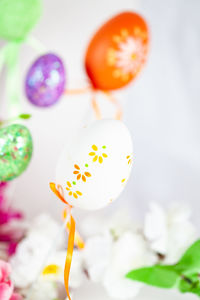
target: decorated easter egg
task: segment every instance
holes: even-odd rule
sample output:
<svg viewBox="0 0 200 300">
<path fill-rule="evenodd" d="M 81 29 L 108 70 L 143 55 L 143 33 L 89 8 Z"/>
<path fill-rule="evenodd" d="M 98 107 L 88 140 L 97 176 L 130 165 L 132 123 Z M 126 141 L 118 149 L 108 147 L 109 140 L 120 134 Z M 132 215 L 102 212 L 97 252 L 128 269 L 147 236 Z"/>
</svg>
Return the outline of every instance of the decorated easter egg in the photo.
<svg viewBox="0 0 200 300">
<path fill-rule="evenodd" d="M 49 53 L 51 54 L 46 54 L 38 58 L 33 64 L 29 70 L 26 77 L 25 83 L 25 87 L 26 95 L 30 102 L 35 105 L 41 107 L 45 107 L 50 106 L 56 103 L 64 92 L 66 79 L 65 70 L 62 60 L 56 55 Z"/>
<path fill-rule="evenodd" d="M 14 124 L 0 129 L 0 181 L 8 181 L 13 179 L 19 176 L 27 167 L 30 161 L 32 155 L 33 147 L 32 139 L 31 135 L 29 131 L 25 126 L 18 124 Z"/>
<path fill-rule="evenodd" d="M 73 138 L 73 141 L 68 141 L 58 162 L 56 173 L 56 183 L 60 192 L 68 203 L 73 206 L 89 210 L 95 210 L 103 207 L 113 202 L 119 195 L 125 186 L 131 170 L 132 164 L 132 142 L 130 134 L 127 128 L 121 121 L 105 119 L 96 121 L 88 127 L 81 129 L 79 133 Z"/>
<path fill-rule="evenodd" d="M 106 90 L 114 90 L 125 86 L 135 78 L 142 68 L 147 58 L 149 39 L 148 28 L 144 19 L 138 14 L 131 12 L 124 12 L 112 18 L 99 29 L 90 42 L 85 57 L 85 67 L 92 84 L 95 89 Z"/>
<path fill-rule="evenodd" d="M 0 0 L 0 37 L 7 40 L 18 41 L 23 40 L 27 36 L 29 32 L 34 26 L 37 22 L 41 14 L 41 0 Z"/>
</svg>

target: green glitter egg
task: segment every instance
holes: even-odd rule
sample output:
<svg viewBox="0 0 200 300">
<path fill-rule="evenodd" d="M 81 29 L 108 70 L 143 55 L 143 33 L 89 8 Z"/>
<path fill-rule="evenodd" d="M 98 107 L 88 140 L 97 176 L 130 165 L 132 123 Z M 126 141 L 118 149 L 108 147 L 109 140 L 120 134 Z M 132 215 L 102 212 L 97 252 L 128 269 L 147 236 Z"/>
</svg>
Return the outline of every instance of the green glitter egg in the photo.
<svg viewBox="0 0 200 300">
<path fill-rule="evenodd" d="M 19 176 L 27 167 L 30 161 L 32 155 L 33 147 L 32 139 L 31 135 L 29 131 L 25 126 L 18 124 L 14 124 L 7 127 L 0 129 L 0 181 L 9 181 Z"/>
<path fill-rule="evenodd" d="M 4 39 L 14 41 L 18 41 L 23 40 L 38 21 L 41 14 L 41 0 L 0 0 L 0 37 Z"/>
</svg>

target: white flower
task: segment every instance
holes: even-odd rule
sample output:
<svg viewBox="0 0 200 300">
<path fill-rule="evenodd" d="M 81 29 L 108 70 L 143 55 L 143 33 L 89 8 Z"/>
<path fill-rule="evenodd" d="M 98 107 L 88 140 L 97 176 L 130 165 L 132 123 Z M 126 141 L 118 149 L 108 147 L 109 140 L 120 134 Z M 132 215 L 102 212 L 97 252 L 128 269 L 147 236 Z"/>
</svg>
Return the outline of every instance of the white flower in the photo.
<svg viewBox="0 0 200 300">
<path fill-rule="evenodd" d="M 39 235 L 44 236 L 50 240 L 54 240 L 56 236 L 57 237 L 56 246 L 57 249 L 62 247 L 65 246 L 66 242 L 66 235 L 65 231 L 61 228 L 62 224 L 57 222 L 50 216 L 46 214 L 41 214 L 33 220 L 33 221 L 30 225 L 29 232 L 28 230 L 28 235 L 34 234 L 35 233 L 36 235 L 41 234 Z M 57 235 L 60 234 L 60 236 Z"/>
<path fill-rule="evenodd" d="M 129 214 L 127 210 L 123 209 L 119 211 L 118 211 L 111 217 L 107 218 L 107 223 L 105 220 L 105 226 L 109 231 L 115 239 L 117 239 L 121 236 L 127 231 L 137 232 L 139 228 L 138 224 L 134 223 Z"/>
<path fill-rule="evenodd" d="M 110 296 L 117 299 L 118 298 L 125 299 L 132 298 L 136 296 L 140 290 L 142 286 L 140 283 L 131 281 L 131 280 L 125 278 L 126 274 L 133 269 L 135 269 L 154 263 L 155 261 L 154 257 L 149 250 L 145 241 L 141 235 L 133 232 L 127 231 L 116 241 L 113 243 L 111 259 L 108 268 L 107 268 L 103 282 L 103 284 Z"/>
<path fill-rule="evenodd" d="M 92 237 L 98 235 L 105 234 L 109 232 L 110 233 L 116 238 L 122 235 L 125 231 L 130 230 L 137 231 L 138 229 L 138 225 L 134 223 L 129 214 L 127 210 L 122 209 L 111 216 L 107 216 L 103 218 L 98 216 L 94 217 L 93 216 L 89 216 L 84 220 L 82 221 L 81 226 L 81 233 L 88 238 L 88 237 Z"/>
<path fill-rule="evenodd" d="M 138 228 L 132 223 L 127 211 L 121 210 L 109 218 L 90 217 L 83 221 L 81 227 L 83 234 L 87 237 L 85 241 L 85 247 L 83 251 L 82 250 L 85 269 L 87 270 L 89 276 L 92 281 L 97 282 L 101 280 L 106 268 L 109 264 L 111 257 L 112 248 L 113 242 L 121 236 L 128 230 L 132 230 L 135 232 Z"/>
<path fill-rule="evenodd" d="M 33 282 L 37 277 L 39 275 L 42 264 L 42 260 L 44 259 L 48 252 L 50 245 L 50 241 L 42 236 L 34 234 L 26 238 L 19 244 L 15 255 L 11 258 L 10 262 L 13 270 L 12 274 L 12 278 L 16 287 L 22 288 L 27 286 Z"/>
<path fill-rule="evenodd" d="M 45 215 L 40 215 L 31 225 L 26 237 L 20 242 L 17 248 L 15 255 L 11 258 L 10 262 L 13 270 L 12 274 L 12 278 L 14 282 L 16 287 L 23 288 L 33 283 L 40 273 L 41 269 L 50 250 L 53 242 L 56 242 L 55 239 L 58 234 L 60 226 L 53 220 L 49 217 Z M 58 246 L 60 245 L 58 240 Z"/>
<path fill-rule="evenodd" d="M 101 282 L 110 296 L 116 299 L 119 298 L 123 299 L 132 298 L 137 295 L 142 285 L 125 278 L 126 273 L 127 273 L 133 269 L 141 267 L 145 265 L 152 264 L 155 262 L 155 258 L 147 247 L 146 241 L 144 239 L 136 230 L 135 226 L 131 225 L 129 218 L 122 213 L 120 218 L 120 214 L 116 215 L 107 222 L 101 220 L 101 230 L 96 226 L 98 234 L 94 235 L 85 241 L 85 247 L 83 250 L 83 258 L 85 267 L 91 280 L 97 282 Z"/>
<path fill-rule="evenodd" d="M 56 285 L 51 282 L 39 281 L 41 280 L 37 281 L 37 282 L 24 292 L 26 300 L 52 300 L 56 299 L 58 295 Z"/>
<path fill-rule="evenodd" d="M 103 235 L 95 236 L 90 238 L 86 240 L 84 250 L 82 251 L 85 269 L 87 270 L 90 279 L 95 282 L 101 281 L 103 276 L 104 276 L 105 270 L 109 263 L 111 256 L 112 242 L 112 238 L 109 234 L 105 234 Z"/>
<path fill-rule="evenodd" d="M 85 277 L 85 275 L 83 272 L 83 266 L 82 251 L 74 250 L 72 262 L 71 267 L 71 271 L 69 281 L 69 285 L 71 288 L 75 288 L 79 287 L 82 283 Z"/>
<path fill-rule="evenodd" d="M 48 258 L 48 260 L 43 269 L 41 275 L 41 279 L 49 281 L 60 282 L 64 285 L 64 270 L 67 251 L 68 250 L 61 250 L 63 251 L 58 251 Z M 82 256 L 82 252 L 77 250 L 74 250 L 72 262 L 70 272 L 69 284 L 70 288 L 78 288 L 81 284 L 84 278 L 83 268 L 82 261 L 83 263 Z"/>
<path fill-rule="evenodd" d="M 190 210 L 182 206 L 175 206 L 166 212 L 158 205 L 153 203 L 150 208 L 150 210 L 147 214 L 145 219 L 144 232 L 145 236 L 149 241 L 152 249 L 156 252 L 165 256 L 163 263 L 170 264 L 176 263 L 183 254 L 188 247 L 194 242 L 197 236 L 196 229 L 189 220 L 190 216 Z"/>
</svg>

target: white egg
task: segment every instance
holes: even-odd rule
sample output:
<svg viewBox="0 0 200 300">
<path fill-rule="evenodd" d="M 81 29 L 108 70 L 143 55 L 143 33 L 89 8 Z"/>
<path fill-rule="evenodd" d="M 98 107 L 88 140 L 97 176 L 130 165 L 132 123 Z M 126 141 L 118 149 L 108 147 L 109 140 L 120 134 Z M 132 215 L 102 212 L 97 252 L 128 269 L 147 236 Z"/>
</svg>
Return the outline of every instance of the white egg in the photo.
<svg viewBox="0 0 200 300">
<path fill-rule="evenodd" d="M 132 165 L 132 142 L 130 134 L 126 126 L 121 121 L 115 120 L 105 119 L 96 121 L 89 126 L 80 130 L 72 142 L 67 144 L 64 149 L 58 162 L 56 173 L 56 184 L 60 187 L 67 202 L 74 207 L 89 210 L 94 210 L 99 209 L 113 202 L 117 198 L 124 188 L 129 177 Z"/>
</svg>

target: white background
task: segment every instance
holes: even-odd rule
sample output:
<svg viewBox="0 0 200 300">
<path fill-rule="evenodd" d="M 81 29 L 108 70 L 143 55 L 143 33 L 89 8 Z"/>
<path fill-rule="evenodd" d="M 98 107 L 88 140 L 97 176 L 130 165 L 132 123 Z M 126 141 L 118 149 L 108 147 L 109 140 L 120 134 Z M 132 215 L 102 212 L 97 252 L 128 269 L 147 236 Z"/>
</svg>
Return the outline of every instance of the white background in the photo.
<svg viewBox="0 0 200 300">
<path fill-rule="evenodd" d="M 63 59 L 67 69 L 67 84 L 69 88 L 84 86 L 86 76 L 84 71 L 83 64 L 84 53 L 88 42 L 95 31 L 102 22 L 114 14 L 123 10 L 131 9 L 142 13 L 149 23 L 151 34 L 151 47 L 148 64 L 140 76 L 131 86 L 115 94 L 124 106 L 124 120 L 131 132 L 134 143 L 134 164 L 131 178 L 126 189 L 116 203 L 111 206 L 107 211 L 123 206 L 129 206 L 133 217 L 141 221 L 150 201 L 156 201 L 167 207 L 168 203 L 179 202 L 190 205 L 193 211 L 194 221 L 200 226 L 199 210 L 200 206 L 200 136 L 199 132 L 200 98 L 200 0 L 170 0 L 166 1 L 156 0 L 83 0 L 44 0 L 44 11 L 43 16 L 33 33 L 44 45 L 47 52 L 57 52 Z M 93 118 L 90 106 L 90 96 L 88 94 L 79 96 L 64 96 L 57 105 L 47 109 L 38 109 L 29 104 L 26 99 L 22 97 L 23 112 L 33 113 L 32 119 L 26 123 L 33 135 L 34 143 L 34 155 L 29 168 L 22 176 L 13 182 L 14 193 L 13 198 L 15 205 L 22 208 L 30 218 L 43 211 L 53 213 L 55 217 L 59 219 L 62 206 L 49 190 L 48 183 L 54 179 L 56 162 L 64 142 L 86 121 L 86 117 Z M 26 72 L 32 61 L 40 54 L 26 45 L 22 49 L 20 64 L 20 77 L 22 83 Z M 104 109 L 104 116 L 114 115 L 110 105 L 100 96 L 99 100 Z M 147 292 L 142 299 L 164 298 L 164 293 L 160 294 L 157 290 L 151 298 Z M 4 117 L 4 107 L 6 102 L 5 91 L 1 101 L 1 113 L 0 117 Z M 176 299 L 175 293 L 168 295 L 172 299 Z M 102 210 L 99 214 L 104 214 L 106 210 Z M 194 299 L 191 295 L 186 299 Z M 81 299 L 91 299 L 86 296 Z M 1 84 L 1 91 L 5 86 Z M 103 296 L 97 299 L 106 299 Z M 178 298 L 183 299 L 182 295 Z"/>
</svg>

